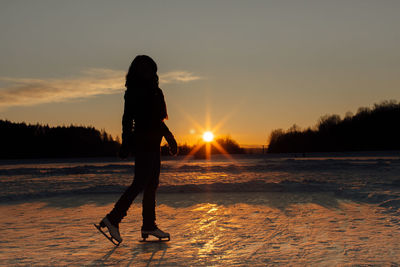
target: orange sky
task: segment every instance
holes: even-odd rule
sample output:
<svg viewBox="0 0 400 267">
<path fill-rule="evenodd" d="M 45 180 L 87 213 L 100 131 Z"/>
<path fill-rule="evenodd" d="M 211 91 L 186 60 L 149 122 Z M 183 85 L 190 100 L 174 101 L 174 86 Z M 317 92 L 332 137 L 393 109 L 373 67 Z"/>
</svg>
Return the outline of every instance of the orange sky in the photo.
<svg viewBox="0 0 400 267">
<path fill-rule="evenodd" d="M 149 54 L 159 65 L 160 85 L 165 94 L 170 119 L 166 122 L 180 143 L 197 141 L 203 130 L 217 128 L 215 135 L 229 135 L 243 145 L 265 145 L 270 131 L 277 128 L 288 128 L 295 123 L 302 127 L 313 126 L 321 115 L 336 113 L 342 116 L 348 111 L 355 113 L 360 106 L 368 106 L 383 100 L 400 99 L 400 53 L 400 32 L 397 28 L 400 23 L 400 1 L 275 1 L 164 1 L 138 2 L 109 1 L 59 2 L 39 1 L 2 1 L 0 12 L 0 31 L 2 43 L 0 49 L 0 118 L 18 122 L 40 123 L 52 125 L 91 125 L 115 135 L 120 135 L 125 73 L 136 54 Z"/>
</svg>

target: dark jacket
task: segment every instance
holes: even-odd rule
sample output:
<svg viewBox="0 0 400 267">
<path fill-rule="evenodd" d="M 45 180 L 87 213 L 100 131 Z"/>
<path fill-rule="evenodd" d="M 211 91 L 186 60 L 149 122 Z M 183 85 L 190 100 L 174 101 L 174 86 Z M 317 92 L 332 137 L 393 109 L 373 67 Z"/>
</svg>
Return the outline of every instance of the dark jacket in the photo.
<svg viewBox="0 0 400 267">
<path fill-rule="evenodd" d="M 159 152 L 161 141 L 163 136 L 171 135 L 171 133 L 166 125 L 163 121 L 167 118 L 167 114 L 164 96 L 160 88 L 149 89 L 151 88 L 146 88 L 141 90 L 126 90 L 124 97 L 125 101 L 124 108 L 124 113 L 122 119 L 122 145 L 129 147 L 129 148 L 133 154 L 143 152 Z"/>
</svg>

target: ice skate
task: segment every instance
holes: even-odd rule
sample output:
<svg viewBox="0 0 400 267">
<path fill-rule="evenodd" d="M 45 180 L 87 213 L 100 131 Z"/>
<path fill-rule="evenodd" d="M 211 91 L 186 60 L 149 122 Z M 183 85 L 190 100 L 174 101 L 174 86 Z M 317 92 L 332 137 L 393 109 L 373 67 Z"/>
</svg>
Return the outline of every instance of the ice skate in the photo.
<svg viewBox="0 0 400 267">
<path fill-rule="evenodd" d="M 94 224 L 94 225 L 101 233 L 115 245 L 118 246 L 122 241 L 122 239 L 120 235 L 118 226 L 113 225 L 108 219 L 107 217 L 106 217 L 102 219 L 102 221 L 98 224 L 100 225 Z M 103 228 L 107 227 L 108 233 L 107 235 L 105 231 L 104 232 L 102 228 Z"/>
<path fill-rule="evenodd" d="M 170 234 L 165 232 L 161 230 L 156 226 L 153 230 L 141 230 L 141 234 L 143 239 L 142 242 L 146 241 L 147 237 L 148 239 L 149 235 L 151 235 L 159 239 L 159 241 L 169 241 L 170 239 Z"/>
</svg>

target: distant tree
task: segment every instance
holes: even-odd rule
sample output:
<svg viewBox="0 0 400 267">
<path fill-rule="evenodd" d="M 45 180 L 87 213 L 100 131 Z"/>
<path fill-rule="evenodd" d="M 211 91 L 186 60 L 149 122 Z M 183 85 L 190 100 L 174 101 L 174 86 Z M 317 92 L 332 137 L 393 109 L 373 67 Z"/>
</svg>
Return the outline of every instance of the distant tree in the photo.
<svg viewBox="0 0 400 267">
<path fill-rule="evenodd" d="M 360 115 L 358 116 L 362 115 L 366 114 L 366 115 L 370 113 L 371 111 L 371 109 L 367 107 L 360 107 L 359 109 L 358 107 L 357 115 Z"/>
<path fill-rule="evenodd" d="M 294 124 L 286 131 L 289 133 L 294 133 L 299 132 L 301 131 L 301 127 L 297 126 L 299 125 Z"/>
<path fill-rule="evenodd" d="M 113 140 L 112 136 L 106 133 L 105 130 L 100 131 L 92 127 L 84 127 L 71 125 L 67 127 L 66 126 L 50 127 L 47 125 L 34 124 L 36 125 L 28 125 L 25 123 L 15 123 L 8 121 L 0 120 L 0 158 L 29 158 L 52 157 L 84 157 L 107 156 L 116 156 L 121 143 Z"/>
<path fill-rule="evenodd" d="M 269 142 L 270 144 L 273 143 L 277 142 L 279 139 L 280 138 L 285 134 L 283 130 L 284 129 L 277 129 L 273 130 L 270 134 L 269 138 Z"/>
<path fill-rule="evenodd" d="M 363 150 L 389 150 L 400 149 L 400 127 L 398 123 L 400 120 L 400 105 L 396 100 L 392 100 L 374 104 L 373 109 L 366 107 L 360 107 L 355 115 L 348 111 L 343 121 L 339 115 L 324 115 L 318 121 L 315 130 L 308 128 L 302 131 L 298 129 L 295 125 L 284 132 L 282 129 L 274 130 L 270 133 L 268 152 L 309 152 Z"/>
<path fill-rule="evenodd" d="M 230 154 L 239 154 L 244 153 L 244 151 L 236 141 L 234 140 L 229 136 L 224 136 L 226 137 L 222 137 L 215 140 L 224 150 Z M 217 150 L 219 149 L 212 149 L 213 153 L 219 153 L 221 152 Z"/>
<path fill-rule="evenodd" d="M 351 119 L 353 117 L 353 113 L 350 111 L 348 111 L 347 113 L 346 111 L 345 118 L 343 119 L 348 120 L 346 119 Z"/>
<path fill-rule="evenodd" d="M 328 131 L 332 129 L 334 127 L 338 125 L 341 121 L 340 116 L 335 114 L 333 115 L 325 115 L 321 117 L 320 118 L 317 124 L 317 127 L 319 131 Z"/>
<path fill-rule="evenodd" d="M 226 137 L 221 137 L 216 139 L 214 142 L 210 143 L 210 153 L 213 154 L 220 154 L 224 153 L 233 154 L 240 154 L 245 153 L 245 149 L 241 148 L 239 144 L 229 136 L 224 136 Z M 206 150 L 207 145 L 205 143 L 203 144 L 199 144 L 198 150 L 194 153 L 195 158 L 203 158 L 201 159 L 207 158 L 207 148 Z M 220 150 L 222 147 L 222 151 Z"/>
<path fill-rule="evenodd" d="M 178 148 L 178 154 L 181 155 L 186 155 L 190 153 L 190 152 L 193 148 L 194 147 L 186 144 L 186 143 L 182 145 L 179 145 Z"/>
</svg>

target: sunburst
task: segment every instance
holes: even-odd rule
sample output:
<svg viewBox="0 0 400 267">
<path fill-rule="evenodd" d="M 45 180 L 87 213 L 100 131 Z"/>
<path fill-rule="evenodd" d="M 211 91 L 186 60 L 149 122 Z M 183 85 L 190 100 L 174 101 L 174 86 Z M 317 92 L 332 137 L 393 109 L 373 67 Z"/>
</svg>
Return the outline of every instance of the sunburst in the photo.
<svg viewBox="0 0 400 267">
<path fill-rule="evenodd" d="M 200 149 L 205 148 L 205 158 L 209 160 L 211 159 L 211 151 L 213 147 L 218 150 L 221 154 L 230 160 L 235 161 L 231 155 L 217 142 L 214 140 L 217 132 L 233 114 L 235 112 L 232 112 L 226 116 L 213 127 L 211 127 L 210 117 L 208 113 L 206 115 L 206 126 L 204 127 L 191 117 L 191 116 L 184 112 L 182 112 L 186 118 L 188 120 L 192 123 L 195 129 L 193 132 L 203 133 L 202 137 L 203 141 L 194 146 L 192 150 L 187 154 L 179 165 L 183 165 L 186 161 L 197 153 Z"/>
<path fill-rule="evenodd" d="M 205 126 L 202 125 L 188 114 L 181 106 L 174 106 L 174 108 L 180 112 L 190 123 L 193 126 L 190 130 L 191 134 L 200 133 L 204 133 L 208 132 L 212 133 L 213 137 L 211 141 L 207 141 L 203 139 L 204 142 L 200 142 L 195 145 L 192 149 L 183 159 L 177 167 L 184 165 L 186 161 L 198 152 L 201 148 L 205 147 L 206 160 L 211 158 L 211 151 L 212 147 L 218 150 L 223 156 L 232 161 L 237 162 L 233 158 L 218 142 L 214 141 L 214 139 L 217 135 L 218 132 L 227 121 L 237 112 L 238 112 L 245 102 L 246 102 L 244 98 L 242 101 L 238 103 L 220 120 L 212 127 L 211 126 L 210 106 L 206 104 L 205 122 Z M 209 134 L 206 135 L 209 136 Z"/>
</svg>

